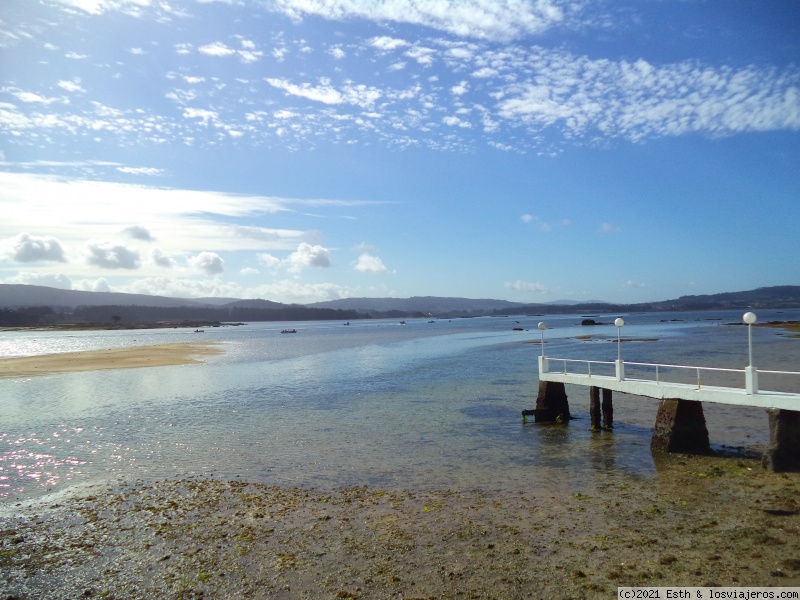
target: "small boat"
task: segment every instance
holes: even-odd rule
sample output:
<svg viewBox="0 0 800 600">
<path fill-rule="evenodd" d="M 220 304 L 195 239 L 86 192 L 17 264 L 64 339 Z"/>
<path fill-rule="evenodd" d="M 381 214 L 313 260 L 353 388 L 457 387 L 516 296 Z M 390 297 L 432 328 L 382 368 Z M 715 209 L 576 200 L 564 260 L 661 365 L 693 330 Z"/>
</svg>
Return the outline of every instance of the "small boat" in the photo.
<svg viewBox="0 0 800 600">
<path fill-rule="evenodd" d="M 345 326 L 349 326 L 350 324 L 350 322 L 348 322 L 344 323 Z"/>
<path fill-rule="evenodd" d="M 291 333 L 297 333 L 297 330 L 295 329 L 285 329 L 280 331 L 280 333 L 284 334 Z"/>
<path fill-rule="evenodd" d="M 521 327 L 515 327 L 511 329 L 514 331 L 523 331 L 523 328 Z"/>
<path fill-rule="evenodd" d="M 202 333 L 205 331 L 201 329 L 197 329 L 193 332 L 198 333 Z"/>
<path fill-rule="evenodd" d="M 399 324 L 402 325 L 406 325 L 406 322 L 404 321 L 400 321 Z"/>
</svg>

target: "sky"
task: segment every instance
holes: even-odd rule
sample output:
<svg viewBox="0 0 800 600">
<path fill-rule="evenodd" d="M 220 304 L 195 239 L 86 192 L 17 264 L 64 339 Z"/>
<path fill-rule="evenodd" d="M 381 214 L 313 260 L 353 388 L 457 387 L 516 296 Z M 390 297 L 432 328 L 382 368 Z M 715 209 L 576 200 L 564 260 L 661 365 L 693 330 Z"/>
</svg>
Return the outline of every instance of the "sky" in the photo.
<svg viewBox="0 0 800 600">
<path fill-rule="evenodd" d="M 0 283 L 25 283 L 69 289 L 199 297 L 260 298 L 279 302 L 308 303 L 351 297 L 457 296 L 535 303 L 563 300 L 632 303 L 777 285 L 800 285 L 800 3 L 792 0 L 86 0 L 4 0 L 0 18 Z"/>
</svg>

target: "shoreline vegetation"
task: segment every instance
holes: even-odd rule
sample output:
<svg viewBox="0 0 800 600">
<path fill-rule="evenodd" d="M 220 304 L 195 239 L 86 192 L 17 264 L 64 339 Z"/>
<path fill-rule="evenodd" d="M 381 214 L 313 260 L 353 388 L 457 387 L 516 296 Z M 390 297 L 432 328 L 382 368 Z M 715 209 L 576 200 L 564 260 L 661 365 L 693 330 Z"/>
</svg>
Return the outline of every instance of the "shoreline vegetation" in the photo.
<svg viewBox="0 0 800 600">
<path fill-rule="evenodd" d="M 498 598 L 610 598 L 619 586 L 799 586 L 800 578 L 800 473 L 766 473 L 756 459 L 742 457 L 657 455 L 654 479 L 614 476 L 604 483 L 600 477 L 582 491 L 540 493 L 532 480 L 529 491 L 445 490 L 423 491 L 371 489 L 367 487 L 321 490 L 209 479 L 141 481 L 102 486 L 17 504 L 0 515 L 0 580 L 8 597 L 195 598 L 343 598 L 347 599 Z"/>
<path fill-rule="evenodd" d="M 100 350 L 60 353 L 0 359 L 0 378 L 37 376 L 58 373 L 180 365 L 185 364 L 195 364 L 204 362 L 201 357 L 223 353 L 218 344 L 207 342 L 188 342 L 182 343 L 138 346 Z"/>
</svg>

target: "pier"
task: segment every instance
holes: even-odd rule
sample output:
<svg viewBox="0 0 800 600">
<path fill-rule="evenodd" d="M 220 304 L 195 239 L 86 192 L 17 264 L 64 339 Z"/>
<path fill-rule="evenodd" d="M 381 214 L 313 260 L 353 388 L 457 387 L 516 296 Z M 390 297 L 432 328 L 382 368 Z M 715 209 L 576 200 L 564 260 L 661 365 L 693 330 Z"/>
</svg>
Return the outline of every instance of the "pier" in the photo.
<svg viewBox="0 0 800 600">
<path fill-rule="evenodd" d="M 538 359 L 540 385 L 535 410 L 523 410 L 523 419 L 532 415 L 537 422 L 567 422 L 571 417 L 564 384 L 587 386 L 589 390 L 589 407 L 592 431 L 613 430 L 613 391 L 660 399 L 651 445 L 653 452 L 678 452 L 701 453 L 711 451 L 702 405 L 706 402 L 764 408 L 767 412 L 770 431 L 770 441 L 762 459 L 763 468 L 774 471 L 800 471 L 800 393 L 760 389 L 759 375 L 790 382 L 792 389 L 800 389 L 800 372 L 758 370 L 752 363 L 752 328 L 757 316 L 749 311 L 742 318 L 748 329 L 749 362 L 744 369 L 661 364 L 623 361 L 620 347 L 623 319 L 616 319 L 617 335 L 617 358 L 614 362 L 545 357 L 544 340 L 545 323 L 539 323 L 542 339 L 542 352 Z"/>
</svg>

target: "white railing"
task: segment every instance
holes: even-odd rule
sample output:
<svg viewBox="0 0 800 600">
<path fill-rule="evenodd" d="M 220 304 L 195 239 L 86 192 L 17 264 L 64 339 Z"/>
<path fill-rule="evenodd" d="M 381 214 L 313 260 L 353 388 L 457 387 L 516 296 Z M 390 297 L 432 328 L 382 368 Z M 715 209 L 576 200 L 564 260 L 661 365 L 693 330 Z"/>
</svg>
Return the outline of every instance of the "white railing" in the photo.
<svg viewBox="0 0 800 600">
<path fill-rule="evenodd" d="M 664 370 L 677 370 L 690 373 L 691 384 L 699 390 L 711 386 L 708 382 L 712 374 L 735 374 L 735 378 L 745 377 L 741 385 L 725 386 L 734 389 L 742 389 L 748 394 L 759 394 L 758 375 L 780 376 L 785 379 L 793 378 L 789 387 L 796 390 L 800 388 L 800 372 L 768 370 L 758 370 L 753 367 L 738 369 L 652 363 L 626 362 L 621 360 L 613 361 L 596 361 L 547 357 L 541 356 L 540 361 L 540 373 L 548 373 L 589 377 L 612 377 L 619 381 L 625 381 L 625 366 L 634 368 L 637 372 L 649 370 L 653 373 L 654 379 L 628 378 L 637 381 L 651 381 L 658 385 L 687 385 L 686 381 L 675 381 L 665 377 Z M 602 375 L 597 371 L 613 371 L 602 367 L 612 366 L 614 375 Z M 569 369 L 573 365 L 585 365 L 585 369 L 577 368 Z M 726 385 L 734 377 L 730 377 L 725 381 Z M 596 365 L 594 373 L 591 368 Z"/>
</svg>

